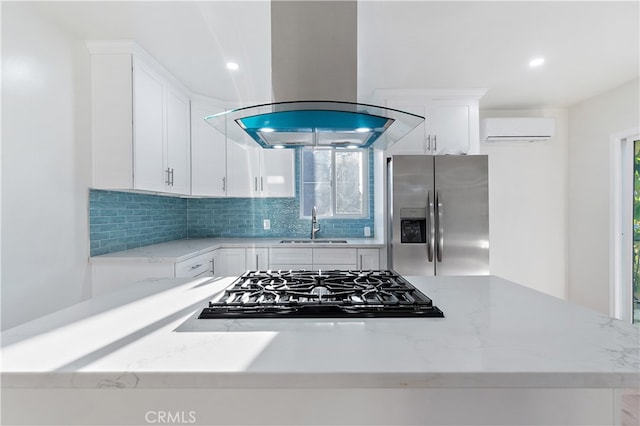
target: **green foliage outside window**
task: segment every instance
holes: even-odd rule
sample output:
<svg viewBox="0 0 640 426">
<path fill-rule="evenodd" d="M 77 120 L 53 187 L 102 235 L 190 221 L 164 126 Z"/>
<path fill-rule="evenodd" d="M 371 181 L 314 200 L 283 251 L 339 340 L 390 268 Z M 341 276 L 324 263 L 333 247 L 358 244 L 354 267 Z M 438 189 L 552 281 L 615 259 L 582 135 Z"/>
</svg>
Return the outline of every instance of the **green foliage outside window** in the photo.
<svg viewBox="0 0 640 426">
<path fill-rule="evenodd" d="M 634 300 L 640 300 L 640 141 L 634 141 L 634 203 L 633 226 L 633 290 Z"/>
</svg>

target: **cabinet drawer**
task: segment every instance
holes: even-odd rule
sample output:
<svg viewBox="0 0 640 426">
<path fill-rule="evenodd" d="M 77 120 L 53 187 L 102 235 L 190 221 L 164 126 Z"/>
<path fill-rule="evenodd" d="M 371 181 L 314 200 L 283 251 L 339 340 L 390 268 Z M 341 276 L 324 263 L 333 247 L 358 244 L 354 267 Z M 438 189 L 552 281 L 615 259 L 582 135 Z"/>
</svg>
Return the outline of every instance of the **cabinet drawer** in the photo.
<svg viewBox="0 0 640 426">
<path fill-rule="evenodd" d="M 270 252 L 270 264 L 290 264 L 294 265 L 301 264 L 313 264 L 312 248 L 272 248 Z"/>
<path fill-rule="evenodd" d="M 346 265 L 356 265 L 356 249 L 344 248 L 339 249 L 327 248 L 313 248 L 313 266 L 323 264 Z"/>
<path fill-rule="evenodd" d="M 211 271 L 212 252 L 208 252 L 208 253 L 201 255 L 195 257 L 175 264 L 175 277 L 194 277 L 203 275 L 207 272 Z"/>
</svg>

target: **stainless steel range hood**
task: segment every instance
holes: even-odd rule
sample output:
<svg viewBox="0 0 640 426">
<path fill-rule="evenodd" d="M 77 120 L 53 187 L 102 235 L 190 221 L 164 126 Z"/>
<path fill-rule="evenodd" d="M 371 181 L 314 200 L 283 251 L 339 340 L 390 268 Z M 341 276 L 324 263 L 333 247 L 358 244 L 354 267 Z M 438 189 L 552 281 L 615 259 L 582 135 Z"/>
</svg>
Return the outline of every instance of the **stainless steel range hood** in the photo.
<svg viewBox="0 0 640 426">
<path fill-rule="evenodd" d="M 265 148 L 290 148 L 295 147 L 358 148 L 373 147 L 385 149 L 425 120 L 421 116 L 380 106 L 357 103 L 357 0 L 337 1 L 313 0 L 307 1 L 271 0 L 272 87 L 274 103 L 236 109 L 207 117 L 208 122 L 236 142 L 243 142 L 249 138 Z"/>
</svg>

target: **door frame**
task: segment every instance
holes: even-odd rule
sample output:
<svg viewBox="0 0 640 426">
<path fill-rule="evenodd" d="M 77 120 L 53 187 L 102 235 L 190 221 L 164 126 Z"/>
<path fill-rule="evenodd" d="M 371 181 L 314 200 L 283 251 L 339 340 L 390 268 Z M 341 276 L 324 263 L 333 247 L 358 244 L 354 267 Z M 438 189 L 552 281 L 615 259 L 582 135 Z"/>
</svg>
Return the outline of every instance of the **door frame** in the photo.
<svg viewBox="0 0 640 426">
<path fill-rule="evenodd" d="M 632 323 L 632 280 L 633 246 L 633 173 L 634 141 L 640 139 L 640 128 L 637 127 L 610 135 L 610 238 L 610 307 L 609 312 L 611 316 Z"/>
</svg>

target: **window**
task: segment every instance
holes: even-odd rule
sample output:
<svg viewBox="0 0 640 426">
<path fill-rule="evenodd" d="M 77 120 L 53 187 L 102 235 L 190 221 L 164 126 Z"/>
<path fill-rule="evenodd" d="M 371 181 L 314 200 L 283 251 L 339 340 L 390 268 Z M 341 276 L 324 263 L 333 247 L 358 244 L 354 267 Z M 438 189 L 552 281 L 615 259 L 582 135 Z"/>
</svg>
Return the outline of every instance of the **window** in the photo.
<svg viewBox="0 0 640 426">
<path fill-rule="evenodd" d="M 360 218 L 368 216 L 368 151 L 363 149 L 345 150 L 318 150 L 302 149 L 301 154 L 301 217 L 311 217 L 312 207 L 317 206 L 318 216 L 342 218 Z"/>
<path fill-rule="evenodd" d="M 613 264 L 610 313 L 613 317 L 640 325 L 640 135 L 634 130 L 611 135 L 611 139 L 618 142 L 611 145 L 612 149 L 611 164 L 612 177 L 611 181 L 613 198 L 612 203 L 613 212 L 610 225 L 610 242 Z"/>
<path fill-rule="evenodd" d="M 631 306 L 632 318 L 632 323 L 640 323 L 640 140 L 635 140 L 633 143 L 634 161 L 633 172 L 634 177 L 633 192 L 633 257 L 632 288 L 632 293 L 630 302 Z"/>
</svg>

